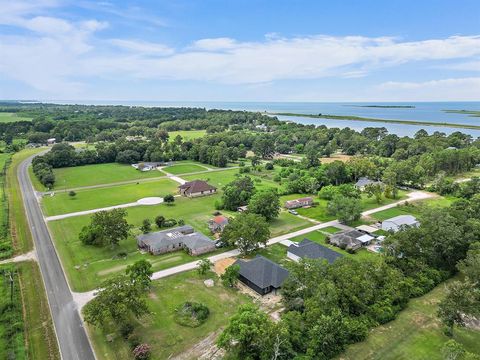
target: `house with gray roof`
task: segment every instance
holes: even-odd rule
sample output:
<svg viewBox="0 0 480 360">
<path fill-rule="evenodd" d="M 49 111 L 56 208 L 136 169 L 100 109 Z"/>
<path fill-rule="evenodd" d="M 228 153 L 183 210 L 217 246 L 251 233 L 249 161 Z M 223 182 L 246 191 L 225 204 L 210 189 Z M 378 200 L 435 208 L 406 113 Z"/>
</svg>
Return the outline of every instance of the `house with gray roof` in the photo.
<svg viewBox="0 0 480 360">
<path fill-rule="evenodd" d="M 382 230 L 387 231 L 391 231 L 396 232 L 406 227 L 410 227 L 414 226 L 417 227 L 421 224 L 420 223 L 414 216 L 410 215 L 402 215 L 387 219 L 382 222 Z"/>
<path fill-rule="evenodd" d="M 324 246 L 305 238 L 305 239 L 298 243 L 290 245 L 287 250 L 287 257 L 294 261 L 298 262 L 302 259 L 308 258 L 309 259 L 322 259 L 326 260 L 331 264 L 337 259 L 343 256 L 343 255 Z"/>
<path fill-rule="evenodd" d="M 369 244 L 374 237 L 361 231 L 354 229 L 350 230 L 345 230 L 334 234 L 329 236 L 329 243 L 341 248 L 341 249 L 352 250 L 356 250 L 360 248 Z"/>
<path fill-rule="evenodd" d="M 374 184 L 385 185 L 380 181 L 378 181 L 372 180 L 367 177 L 360 177 L 354 186 L 358 189 L 362 191 L 364 191 L 366 187 L 366 186 Z"/>
<path fill-rule="evenodd" d="M 288 271 L 279 265 L 262 256 L 258 256 L 253 259 L 248 261 L 239 259 L 232 265 L 239 265 L 240 269 L 239 276 L 239 280 L 259 294 L 264 295 L 272 292 L 276 293 L 288 276 L 289 275 Z"/>
<path fill-rule="evenodd" d="M 215 242 L 204 235 L 195 231 L 191 226 L 186 225 L 170 229 L 144 234 L 137 236 L 137 245 L 141 248 L 146 250 L 152 254 L 157 255 L 182 250 L 186 250 L 191 255 L 199 255 L 216 250 Z"/>
</svg>

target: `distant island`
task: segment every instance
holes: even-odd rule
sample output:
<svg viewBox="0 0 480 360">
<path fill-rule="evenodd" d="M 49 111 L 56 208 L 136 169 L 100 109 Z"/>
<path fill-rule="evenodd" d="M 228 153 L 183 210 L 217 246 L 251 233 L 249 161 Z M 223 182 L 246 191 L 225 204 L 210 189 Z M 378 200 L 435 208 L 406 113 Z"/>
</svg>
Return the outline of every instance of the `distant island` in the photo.
<svg viewBox="0 0 480 360">
<path fill-rule="evenodd" d="M 375 108 L 415 108 L 415 106 L 411 105 L 345 105 L 343 106 L 356 107 Z"/>
<path fill-rule="evenodd" d="M 471 117 L 480 117 L 480 111 L 466 110 L 445 109 L 444 109 L 443 112 L 450 113 L 454 113 L 463 114 L 467 115 Z"/>
<path fill-rule="evenodd" d="M 273 115 L 283 116 L 300 117 L 317 118 L 328 119 L 340 120 L 353 121 L 365 121 L 383 123 L 390 123 L 410 125 L 434 126 L 454 128 L 458 128 L 480 130 L 480 125 L 466 124 L 451 123 L 441 122 L 431 122 L 415 120 L 384 119 L 363 117 L 347 115 L 341 115 L 317 114 L 305 114 L 282 112 L 270 112 L 266 114 Z M 478 115 L 470 115 L 473 116 L 480 116 L 480 112 L 478 112 Z"/>
</svg>

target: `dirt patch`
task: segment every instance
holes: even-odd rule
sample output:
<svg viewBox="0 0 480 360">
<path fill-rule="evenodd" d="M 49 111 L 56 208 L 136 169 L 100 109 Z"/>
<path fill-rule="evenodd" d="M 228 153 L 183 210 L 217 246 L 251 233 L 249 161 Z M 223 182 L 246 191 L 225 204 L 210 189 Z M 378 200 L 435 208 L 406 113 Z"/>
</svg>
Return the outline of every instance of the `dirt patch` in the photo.
<svg viewBox="0 0 480 360">
<path fill-rule="evenodd" d="M 231 266 L 236 260 L 235 258 L 226 258 L 215 262 L 214 266 L 214 270 L 215 272 L 218 276 L 222 275 L 225 271 L 227 267 Z"/>
<path fill-rule="evenodd" d="M 211 333 L 210 335 L 181 354 L 171 358 L 173 360 L 191 360 L 195 359 L 210 360 L 216 360 L 223 359 L 225 352 L 221 349 L 216 346 L 215 341 L 219 334 L 221 333 L 222 329 L 220 329 L 215 332 Z"/>
<path fill-rule="evenodd" d="M 150 299 L 157 300 L 158 300 L 158 296 L 153 292 L 150 292 L 148 295 Z"/>
<path fill-rule="evenodd" d="M 338 160 L 339 161 L 346 162 L 352 158 L 352 156 L 343 154 L 334 154 L 329 157 L 324 157 L 320 158 L 321 163 L 326 164 L 331 163 Z"/>
</svg>

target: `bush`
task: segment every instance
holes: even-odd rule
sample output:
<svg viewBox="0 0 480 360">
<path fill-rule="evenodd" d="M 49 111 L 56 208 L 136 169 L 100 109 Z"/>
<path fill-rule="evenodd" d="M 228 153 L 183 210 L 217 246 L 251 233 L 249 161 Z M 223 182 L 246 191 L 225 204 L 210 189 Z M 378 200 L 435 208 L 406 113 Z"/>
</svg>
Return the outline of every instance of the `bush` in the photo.
<svg viewBox="0 0 480 360">
<path fill-rule="evenodd" d="M 151 347 L 147 344 L 143 343 L 144 344 L 139 344 L 133 351 L 134 358 L 137 360 L 146 360 L 150 358 L 151 351 Z"/>
<path fill-rule="evenodd" d="M 178 225 L 181 226 L 185 225 L 185 221 L 183 219 L 179 219 L 178 221 Z"/>
<path fill-rule="evenodd" d="M 202 324 L 206 321 L 209 315 L 209 310 L 207 306 L 201 303 L 187 301 L 179 307 L 175 309 L 175 321 L 179 324 L 183 326 L 192 327 L 197 327 Z"/>
<path fill-rule="evenodd" d="M 164 226 L 165 218 L 164 216 L 160 215 L 159 215 L 155 217 L 155 222 L 157 226 L 158 227 L 160 228 Z"/>
<path fill-rule="evenodd" d="M 274 169 L 274 165 L 270 162 L 269 162 L 265 164 L 265 169 L 268 170 L 272 170 Z"/>
<path fill-rule="evenodd" d="M 164 221 L 163 226 L 164 227 L 172 227 L 176 225 L 177 225 L 177 221 L 176 220 L 172 218 L 173 219 L 168 219 Z"/>
<path fill-rule="evenodd" d="M 132 333 L 134 329 L 134 325 L 132 323 L 129 322 L 123 323 L 120 328 L 120 333 L 122 337 L 126 340 L 127 340 Z"/>
</svg>

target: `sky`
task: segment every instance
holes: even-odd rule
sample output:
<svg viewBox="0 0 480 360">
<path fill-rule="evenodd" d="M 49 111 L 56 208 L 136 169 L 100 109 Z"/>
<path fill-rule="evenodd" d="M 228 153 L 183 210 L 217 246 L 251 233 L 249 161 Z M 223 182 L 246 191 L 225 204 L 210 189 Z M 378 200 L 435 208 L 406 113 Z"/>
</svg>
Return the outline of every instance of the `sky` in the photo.
<svg viewBox="0 0 480 360">
<path fill-rule="evenodd" d="M 480 101 L 480 0 L 341 0 L 294 1 L 280 0 L 168 0 L 128 1 L 50 0 L 0 0 L 0 99 L 160 101 L 388 101 Z"/>
</svg>

